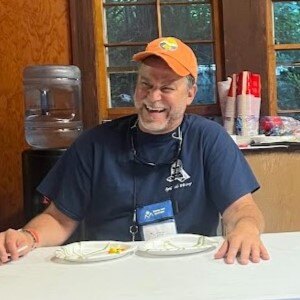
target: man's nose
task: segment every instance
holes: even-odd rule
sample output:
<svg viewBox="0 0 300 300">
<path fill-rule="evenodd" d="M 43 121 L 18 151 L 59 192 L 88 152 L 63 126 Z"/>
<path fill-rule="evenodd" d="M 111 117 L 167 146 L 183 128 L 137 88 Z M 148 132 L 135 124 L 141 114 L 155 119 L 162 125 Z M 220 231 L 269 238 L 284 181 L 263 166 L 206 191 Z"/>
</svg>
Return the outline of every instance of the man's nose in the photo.
<svg viewBox="0 0 300 300">
<path fill-rule="evenodd" d="M 152 88 L 154 89 L 149 90 L 149 95 L 148 95 L 150 99 L 150 100 L 155 101 L 161 100 L 161 93 L 160 89 L 154 88 L 156 89 Z"/>
</svg>

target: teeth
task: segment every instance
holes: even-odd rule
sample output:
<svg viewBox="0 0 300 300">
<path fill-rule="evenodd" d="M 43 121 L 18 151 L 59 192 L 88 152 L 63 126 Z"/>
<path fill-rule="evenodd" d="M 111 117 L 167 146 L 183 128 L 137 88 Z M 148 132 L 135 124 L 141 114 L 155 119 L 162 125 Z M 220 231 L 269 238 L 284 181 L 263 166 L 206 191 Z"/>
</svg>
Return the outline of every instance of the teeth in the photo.
<svg viewBox="0 0 300 300">
<path fill-rule="evenodd" d="M 157 107 L 153 108 L 155 107 L 151 107 L 147 105 L 146 106 L 147 110 L 149 110 L 151 112 L 160 112 L 164 111 L 164 108 Z"/>
</svg>

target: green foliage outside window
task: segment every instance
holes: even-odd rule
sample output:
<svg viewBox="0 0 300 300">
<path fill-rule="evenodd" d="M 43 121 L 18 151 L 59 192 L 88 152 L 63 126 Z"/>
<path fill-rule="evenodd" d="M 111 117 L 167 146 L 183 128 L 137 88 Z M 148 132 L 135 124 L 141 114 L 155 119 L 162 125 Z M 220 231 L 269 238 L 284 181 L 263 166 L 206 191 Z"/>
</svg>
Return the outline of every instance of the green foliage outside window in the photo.
<svg viewBox="0 0 300 300">
<path fill-rule="evenodd" d="M 299 44 L 299 45 L 296 49 L 276 50 L 276 66 L 277 88 L 277 94 L 278 108 L 281 110 L 300 110 L 300 6 L 300 1 L 283 1 L 279 2 L 274 2 L 274 36 L 276 45 L 283 44 Z M 294 112 L 293 116 L 300 117 L 300 115 Z"/>
</svg>

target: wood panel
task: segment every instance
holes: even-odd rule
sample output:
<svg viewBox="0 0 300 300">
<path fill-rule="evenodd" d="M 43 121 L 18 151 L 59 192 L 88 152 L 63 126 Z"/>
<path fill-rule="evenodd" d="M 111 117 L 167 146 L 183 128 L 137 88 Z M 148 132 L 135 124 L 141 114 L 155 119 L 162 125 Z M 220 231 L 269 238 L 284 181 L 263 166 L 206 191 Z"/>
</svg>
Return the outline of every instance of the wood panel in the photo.
<svg viewBox="0 0 300 300">
<path fill-rule="evenodd" d="M 300 219 L 299 215 L 300 209 L 300 178 L 300 151 L 296 152 L 270 151 L 260 151 L 259 153 L 247 152 L 245 155 L 253 170 L 261 186 L 260 190 L 254 193 L 254 198 L 256 202 L 261 209 L 266 219 L 266 232 L 275 232 L 296 231 L 300 231 Z"/>
<path fill-rule="evenodd" d="M 227 76 L 246 70 L 260 74 L 262 81 L 262 100 L 261 111 L 262 115 L 268 115 L 269 113 L 268 89 L 267 62 L 267 38 L 266 15 L 266 0 L 223 0 L 223 22 L 224 34 L 225 68 Z"/>
<path fill-rule="evenodd" d="M 94 0 L 70 0 L 70 13 L 72 42 L 72 50 L 73 63 L 81 69 L 82 77 L 82 87 L 83 109 L 83 119 L 84 127 L 87 129 L 99 124 L 99 113 L 98 96 L 100 92 L 97 89 L 97 73 L 101 66 L 97 63 L 96 56 L 95 33 L 94 31 L 96 19 L 94 10 L 99 10 L 100 1 Z M 104 65 L 102 62 L 102 68 Z"/>
<path fill-rule="evenodd" d="M 68 0 L 0 0 L 0 7 L 0 129 L 0 230 L 12 226 L 20 226 L 23 221 L 22 167 L 21 162 L 21 153 L 27 146 L 24 139 L 23 119 L 24 115 L 22 73 L 25 66 L 33 64 L 71 64 L 71 58 L 69 16 L 69 7 Z"/>
</svg>

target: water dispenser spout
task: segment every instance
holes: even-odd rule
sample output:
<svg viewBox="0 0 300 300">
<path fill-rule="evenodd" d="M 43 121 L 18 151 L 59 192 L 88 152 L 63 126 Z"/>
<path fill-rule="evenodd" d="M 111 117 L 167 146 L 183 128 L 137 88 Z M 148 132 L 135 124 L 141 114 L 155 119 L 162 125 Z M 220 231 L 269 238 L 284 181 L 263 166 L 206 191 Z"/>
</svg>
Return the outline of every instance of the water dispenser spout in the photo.
<svg viewBox="0 0 300 300">
<path fill-rule="evenodd" d="M 43 90 L 40 90 L 40 101 L 41 111 L 41 115 L 49 115 L 49 90 L 45 89 L 41 89 Z"/>
</svg>

